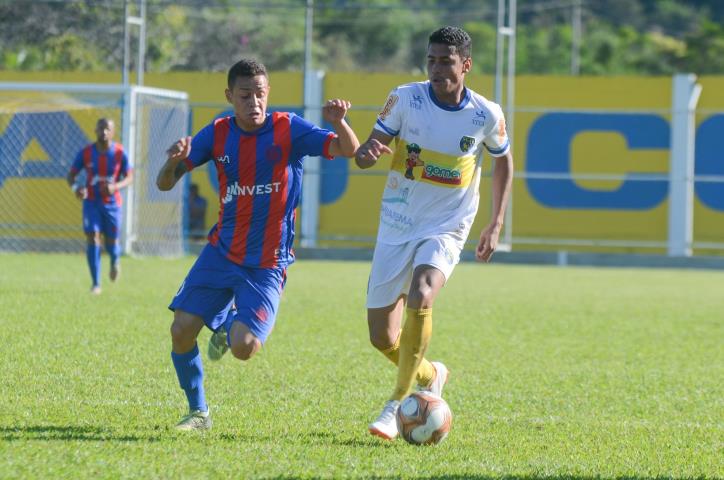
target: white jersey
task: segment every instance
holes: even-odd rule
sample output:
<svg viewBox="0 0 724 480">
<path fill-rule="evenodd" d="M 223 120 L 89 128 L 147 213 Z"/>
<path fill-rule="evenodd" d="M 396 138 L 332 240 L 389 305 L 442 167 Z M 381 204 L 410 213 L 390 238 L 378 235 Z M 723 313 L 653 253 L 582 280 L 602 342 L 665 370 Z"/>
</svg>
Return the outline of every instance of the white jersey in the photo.
<svg viewBox="0 0 724 480">
<path fill-rule="evenodd" d="M 391 91 L 374 127 L 382 132 L 396 137 L 391 168 L 383 194 L 377 242 L 399 244 L 449 233 L 463 241 L 467 238 L 477 211 L 479 202 L 479 187 L 483 147 L 494 157 L 504 156 L 510 149 L 503 113 L 499 105 L 466 88 L 463 99 L 457 107 L 441 104 L 436 98 L 429 81 L 402 85 Z"/>
</svg>

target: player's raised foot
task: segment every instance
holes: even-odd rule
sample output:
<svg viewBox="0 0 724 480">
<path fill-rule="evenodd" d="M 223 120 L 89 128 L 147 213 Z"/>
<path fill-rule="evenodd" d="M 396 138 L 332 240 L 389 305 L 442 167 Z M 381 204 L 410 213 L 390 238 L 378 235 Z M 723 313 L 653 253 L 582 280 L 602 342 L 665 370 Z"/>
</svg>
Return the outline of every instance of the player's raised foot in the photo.
<svg viewBox="0 0 724 480">
<path fill-rule="evenodd" d="M 398 433 L 396 415 L 400 405 L 400 402 L 396 400 L 389 400 L 385 405 L 381 413 L 376 420 L 369 425 L 368 429 L 371 434 L 387 440 L 392 440 L 397 437 Z"/>
<path fill-rule="evenodd" d="M 114 282 L 117 280 L 120 275 L 120 262 L 116 262 L 112 264 L 111 265 L 109 275 L 111 281 Z"/>
<path fill-rule="evenodd" d="M 444 387 L 448 380 L 449 376 L 449 371 L 443 363 L 439 362 L 431 362 L 431 363 L 435 369 L 436 374 L 429 386 L 424 387 L 420 386 L 420 390 L 428 391 L 439 396 L 442 396 L 442 392 Z"/>
<path fill-rule="evenodd" d="M 100 295 L 102 292 L 101 287 L 99 286 L 92 286 L 90 293 L 93 295 Z"/>
<path fill-rule="evenodd" d="M 212 334 L 209 340 L 207 353 L 210 361 L 219 361 L 228 350 L 229 348 L 227 342 L 227 335 L 223 325 L 220 329 Z"/>
<path fill-rule="evenodd" d="M 212 423 L 209 411 L 204 412 L 199 410 L 192 410 L 180 420 L 175 427 L 175 429 L 181 431 L 202 430 L 210 430 Z"/>
</svg>

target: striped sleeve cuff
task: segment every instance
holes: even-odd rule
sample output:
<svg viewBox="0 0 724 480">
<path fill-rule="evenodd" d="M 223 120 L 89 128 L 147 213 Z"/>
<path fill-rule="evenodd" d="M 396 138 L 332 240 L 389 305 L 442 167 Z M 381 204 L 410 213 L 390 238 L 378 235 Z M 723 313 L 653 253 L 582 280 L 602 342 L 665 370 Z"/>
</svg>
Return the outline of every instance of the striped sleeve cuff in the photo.
<svg viewBox="0 0 724 480">
<path fill-rule="evenodd" d="M 398 135 L 400 130 L 396 131 L 395 131 L 391 129 L 386 126 L 378 119 L 376 122 L 376 128 L 377 126 L 379 130 L 381 130 L 385 133 L 394 137 Z"/>
<path fill-rule="evenodd" d="M 497 157 L 505 155 L 509 150 L 510 148 L 510 144 L 508 140 L 504 145 L 499 148 L 491 148 L 486 145 L 486 148 L 491 155 Z"/>
<path fill-rule="evenodd" d="M 188 158 L 187 158 L 183 160 L 183 162 L 186 166 L 188 172 L 190 172 L 192 169 L 193 171 L 194 166 L 190 159 Z"/>
<path fill-rule="evenodd" d="M 331 132 L 330 132 L 327 137 L 323 146 L 322 156 L 330 160 L 334 159 L 334 156 L 331 155 L 329 150 L 331 143 L 331 141 L 335 138 L 337 138 L 337 135 Z"/>
</svg>

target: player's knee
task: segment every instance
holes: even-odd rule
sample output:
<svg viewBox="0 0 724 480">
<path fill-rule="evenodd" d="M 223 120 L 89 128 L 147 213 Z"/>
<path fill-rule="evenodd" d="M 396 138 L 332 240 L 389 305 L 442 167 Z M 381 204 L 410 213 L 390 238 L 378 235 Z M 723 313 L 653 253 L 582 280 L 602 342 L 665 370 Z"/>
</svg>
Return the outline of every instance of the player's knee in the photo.
<svg viewBox="0 0 724 480">
<path fill-rule="evenodd" d="M 91 234 L 86 234 L 86 238 L 87 244 L 100 246 L 101 245 L 101 241 L 100 234 L 96 233 L 89 233 Z"/>
<path fill-rule="evenodd" d="M 248 360 L 253 357 L 256 352 L 261 348 L 261 342 L 255 338 L 250 339 L 246 339 L 243 341 L 233 343 L 230 348 L 234 357 L 240 360 L 244 361 Z"/>
<path fill-rule="evenodd" d="M 195 340 L 192 325 L 181 315 L 176 314 L 170 328 L 170 332 L 173 344 L 179 346 L 184 346 L 189 343 L 193 343 Z"/>
<path fill-rule="evenodd" d="M 379 332 L 371 331 L 369 336 L 370 342 L 375 348 L 382 351 L 388 349 L 394 345 L 396 338 L 393 338 L 389 331 L 385 331 Z"/>
<path fill-rule="evenodd" d="M 419 284 L 411 288 L 408 300 L 408 307 L 413 308 L 432 308 L 435 298 L 435 292 L 432 287 L 425 283 L 421 282 Z"/>
</svg>

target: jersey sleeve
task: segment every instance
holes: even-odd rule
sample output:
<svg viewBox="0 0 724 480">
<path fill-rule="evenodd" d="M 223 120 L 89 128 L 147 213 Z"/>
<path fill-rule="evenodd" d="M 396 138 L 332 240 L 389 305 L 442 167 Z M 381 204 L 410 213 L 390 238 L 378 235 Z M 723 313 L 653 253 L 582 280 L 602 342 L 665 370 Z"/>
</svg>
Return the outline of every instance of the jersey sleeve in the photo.
<svg viewBox="0 0 724 480">
<path fill-rule="evenodd" d="M 403 109 L 401 107 L 400 95 L 401 95 L 399 88 L 397 88 L 390 92 L 384 105 L 377 118 L 374 128 L 386 134 L 394 137 L 398 135 L 401 130 Z"/>
<path fill-rule="evenodd" d="M 332 139 L 336 138 L 336 134 L 329 130 L 321 128 L 296 115 L 290 115 L 292 147 L 298 157 L 308 156 L 322 156 L 328 159 L 334 158 L 330 154 L 329 149 Z"/>
<path fill-rule="evenodd" d="M 187 159 L 183 160 L 189 172 L 190 171 L 206 163 L 212 158 L 214 137 L 214 123 L 208 125 L 201 130 L 192 138 L 191 147 L 191 151 Z"/>
<path fill-rule="evenodd" d="M 83 166 L 83 150 L 80 150 L 75 157 L 71 165 L 70 172 L 74 174 L 76 174 L 82 170 Z"/>
<path fill-rule="evenodd" d="M 484 144 L 488 152 L 494 157 L 498 157 L 503 156 L 509 152 L 510 148 L 510 144 L 506 129 L 505 119 L 502 110 L 499 105 L 494 104 L 490 109 L 491 115 L 489 120 L 490 124 L 484 140 Z"/>
</svg>

